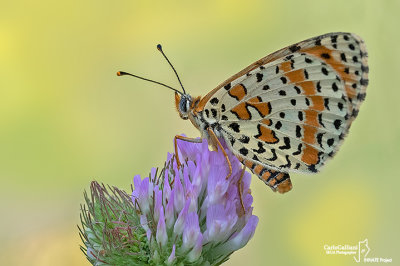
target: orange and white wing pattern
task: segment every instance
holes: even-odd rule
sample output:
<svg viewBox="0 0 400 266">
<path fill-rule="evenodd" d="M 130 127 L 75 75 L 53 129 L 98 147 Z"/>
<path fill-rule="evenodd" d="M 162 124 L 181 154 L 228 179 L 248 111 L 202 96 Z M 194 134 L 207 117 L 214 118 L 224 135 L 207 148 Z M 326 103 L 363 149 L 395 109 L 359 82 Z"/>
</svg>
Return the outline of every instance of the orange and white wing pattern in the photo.
<svg viewBox="0 0 400 266">
<path fill-rule="evenodd" d="M 362 39 L 354 34 L 348 33 L 331 33 L 306 40 L 278 51 L 256 62 L 232 77 L 212 91 L 203 99 L 207 101 L 204 106 L 204 117 L 210 124 L 214 123 L 230 149 L 256 174 L 273 188 L 290 177 L 286 174 L 275 180 L 276 175 L 293 171 L 309 173 L 317 172 L 325 162 L 333 156 L 340 146 L 359 110 L 361 102 L 365 99 L 368 77 L 367 51 Z"/>
</svg>

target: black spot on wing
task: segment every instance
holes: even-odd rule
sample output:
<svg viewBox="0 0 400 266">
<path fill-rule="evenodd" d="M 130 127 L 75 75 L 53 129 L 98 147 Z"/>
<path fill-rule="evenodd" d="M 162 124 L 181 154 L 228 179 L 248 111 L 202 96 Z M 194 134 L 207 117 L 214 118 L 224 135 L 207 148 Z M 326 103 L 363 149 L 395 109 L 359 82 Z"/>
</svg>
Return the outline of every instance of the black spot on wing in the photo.
<svg viewBox="0 0 400 266">
<path fill-rule="evenodd" d="M 215 118 L 217 116 L 217 112 L 215 108 L 214 110 L 212 107 L 211 112 L 213 117 Z"/>
<path fill-rule="evenodd" d="M 338 102 L 338 108 L 341 112 L 343 110 L 343 106 L 344 107 L 342 102 Z"/>
<path fill-rule="evenodd" d="M 345 53 L 341 53 L 340 57 L 341 55 L 341 59 L 343 62 L 347 62 L 347 61 Z"/>
<path fill-rule="evenodd" d="M 323 122 L 322 117 L 322 113 L 319 113 L 318 116 L 318 120 L 319 124 L 325 128 L 326 128 Z"/>
<path fill-rule="evenodd" d="M 324 98 L 324 105 L 327 110 L 330 110 L 329 105 L 329 98 Z"/>
<path fill-rule="evenodd" d="M 282 127 L 282 123 L 279 121 L 275 124 L 275 128 L 278 130 Z"/>
<path fill-rule="evenodd" d="M 292 53 L 293 53 L 301 49 L 301 47 L 295 44 L 295 45 L 290 46 L 289 49 Z"/>
<path fill-rule="evenodd" d="M 309 75 L 306 69 L 304 69 L 304 76 L 307 81 L 309 79 Z"/>
<path fill-rule="evenodd" d="M 260 162 L 259 158 L 255 155 L 253 155 L 252 159 L 256 161 Z"/>
<path fill-rule="evenodd" d="M 366 93 L 361 93 L 357 94 L 357 99 L 361 101 L 363 101 L 365 99 L 366 95 Z"/>
<path fill-rule="evenodd" d="M 313 165 L 309 165 L 308 168 L 308 170 L 314 173 L 318 172 L 317 171 L 317 170 L 314 164 Z"/>
<path fill-rule="evenodd" d="M 301 138 L 302 136 L 301 131 L 301 127 L 298 125 L 296 125 L 296 136 L 297 138 Z"/>
<path fill-rule="evenodd" d="M 289 159 L 289 155 L 286 155 L 285 159 L 286 157 L 286 164 L 285 165 L 281 165 L 278 167 L 283 168 L 290 168 L 291 164 L 291 161 Z"/>
<path fill-rule="evenodd" d="M 361 65 L 361 71 L 366 72 L 364 73 L 369 73 L 369 67 L 364 65 Z"/>
<path fill-rule="evenodd" d="M 369 81 L 368 79 L 361 79 L 360 82 L 361 85 L 366 86 L 368 85 Z"/>
<path fill-rule="evenodd" d="M 302 111 L 298 111 L 298 117 L 300 121 L 303 121 L 303 112 Z"/>
<path fill-rule="evenodd" d="M 289 149 L 291 148 L 290 144 L 290 140 L 289 137 L 284 137 L 284 144 L 286 145 L 279 146 L 279 149 L 284 150 Z"/>
<path fill-rule="evenodd" d="M 334 81 L 332 85 L 332 89 L 334 92 L 338 91 L 339 88 L 338 87 L 336 83 Z"/>
<path fill-rule="evenodd" d="M 334 140 L 335 139 L 331 138 L 327 140 L 327 143 L 330 148 L 334 143 Z"/>
<path fill-rule="evenodd" d="M 271 149 L 271 152 L 273 156 L 271 158 L 267 158 L 268 161 L 274 161 L 278 158 L 277 157 L 275 149 Z"/>
<path fill-rule="evenodd" d="M 340 128 L 342 121 L 338 119 L 334 121 L 334 125 L 337 130 Z"/>
<path fill-rule="evenodd" d="M 321 148 L 323 148 L 322 144 L 322 140 L 323 136 L 325 133 L 318 133 L 317 136 L 317 141 Z"/>
<path fill-rule="evenodd" d="M 263 142 L 258 142 L 257 145 L 258 145 L 258 149 L 252 149 L 253 151 L 258 153 L 260 154 L 265 152 L 266 151 L 262 143 Z"/>
<path fill-rule="evenodd" d="M 316 87 L 317 87 L 317 91 L 320 92 L 321 92 L 321 86 L 320 81 L 318 81 Z"/>
<path fill-rule="evenodd" d="M 298 146 L 297 151 L 292 153 L 292 155 L 297 155 L 301 154 L 302 150 L 302 145 L 301 142 Z"/>
<path fill-rule="evenodd" d="M 286 61 L 290 60 L 293 56 L 294 55 L 290 55 L 286 56 Z"/>
<path fill-rule="evenodd" d="M 235 139 L 233 137 L 229 137 L 229 139 L 231 146 L 233 146 L 235 142 Z"/>
<path fill-rule="evenodd" d="M 263 74 L 262 73 L 258 73 L 256 74 L 257 82 L 261 82 L 263 77 Z"/>
<path fill-rule="evenodd" d="M 327 53 L 323 53 L 322 52 L 321 57 L 326 59 L 330 59 L 332 57 Z"/>
<path fill-rule="evenodd" d="M 234 131 L 238 133 L 240 132 L 240 127 L 238 123 L 232 122 L 234 123 L 229 124 L 229 125 L 228 127 L 232 129 Z"/>
<path fill-rule="evenodd" d="M 239 151 L 239 153 L 243 155 L 243 156 L 247 156 L 248 152 L 249 151 L 245 148 L 241 148 Z"/>
<path fill-rule="evenodd" d="M 218 98 L 215 97 L 211 99 L 210 102 L 213 106 L 214 105 L 218 104 L 219 101 Z"/>
<path fill-rule="evenodd" d="M 248 136 L 244 135 L 242 135 L 239 139 L 239 140 L 241 143 L 245 143 L 245 144 L 249 143 L 250 139 Z"/>
</svg>

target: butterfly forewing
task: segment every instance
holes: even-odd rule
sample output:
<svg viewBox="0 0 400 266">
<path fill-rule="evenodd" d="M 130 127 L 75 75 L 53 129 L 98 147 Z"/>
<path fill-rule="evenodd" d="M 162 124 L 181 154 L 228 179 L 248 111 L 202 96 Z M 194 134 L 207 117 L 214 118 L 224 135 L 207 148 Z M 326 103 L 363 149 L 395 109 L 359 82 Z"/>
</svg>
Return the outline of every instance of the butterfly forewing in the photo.
<svg viewBox="0 0 400 266">
<path fill-rule="evenodd" d="M 336 152 L 348 130 L 353 119 L 357 116 L 360 104 L 365 99 L 365 91 L 368 81 L 367 53 L 362 40 L 354 34 L 344 33 L 332 33 L 307 40 L 278 51 L 256 62 L 223 83 L 205 97 L 204 117 L 211 124 L 218 124 L 220 133 L 235 154 L 250 164 L 261 165 L 274 170 L 285 172 L 291 171 L 310 172 L 317 172 L 324 163 Z"/>
</svg>

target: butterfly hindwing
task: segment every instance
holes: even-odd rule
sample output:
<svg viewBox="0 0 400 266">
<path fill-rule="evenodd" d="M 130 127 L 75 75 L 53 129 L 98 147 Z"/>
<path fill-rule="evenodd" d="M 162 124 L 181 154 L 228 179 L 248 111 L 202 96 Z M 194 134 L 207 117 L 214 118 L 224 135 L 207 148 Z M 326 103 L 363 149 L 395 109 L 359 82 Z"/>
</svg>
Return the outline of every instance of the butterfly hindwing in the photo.
<svg viewBox="0 0 400 266">
<path fill-rule="evenodd" d="M 248 160 L 245 160 L 240 157 L 239 156 L 239 160 L 256 175 L 267 185 L 274 191 L 279 191 L 277 192 L 284 193 L 290 191 L 292 187 L 292 185 L 289 174 L 269 169 L 259 164 L 254 163 Z"/>
<path fill-rule="evenodd" d="M 347 33 L 332 33 L 307 40 L 278 51 L 258 61 L 229 79 L 211 94 L 207 95 L 208 99 L 204 107 L 207 121 L 211 124 L 218 124 L 221 134 L 235 154 L 251 162 L 265 166 L 273 170 L 285 172 L 291 171 L 310 172 L 317 172 L 327 159 L 333 156 L 339 147 L 359 109 L 361 103 L 365 97 L 365 91 L 368 81 L 367 55 L 362 40 L 355 35 Z"/>
</svg>

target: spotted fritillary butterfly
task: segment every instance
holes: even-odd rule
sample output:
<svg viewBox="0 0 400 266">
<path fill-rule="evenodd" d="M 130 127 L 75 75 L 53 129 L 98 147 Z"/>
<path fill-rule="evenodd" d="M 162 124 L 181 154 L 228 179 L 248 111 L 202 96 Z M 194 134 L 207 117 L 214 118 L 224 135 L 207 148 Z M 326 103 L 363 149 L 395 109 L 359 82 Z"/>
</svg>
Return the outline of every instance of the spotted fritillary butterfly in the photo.
<svg viewBox="0 0 400 266">
<path fill-rule="evenodd" d="M 190 120 L 215 149 L 225 150 L 218 139 L 223 139 L 228 147 L 244 165 L 275 191 L 286 192 L 292 188 L 289 172 L 314 173 L 318 172 L 325 162 L 334 156 L 340 146 L 359 110 L 361 104 L 365 98 L 368 79 L 367 51 L 362 39 L 353 33 L 328 33 L 292 45 L 275 52 L 255 62 L 219 85 L 204 97 L 192 97 L 185 92 L 175 91 L 176 106 L 181 118 Z M 175 138 L 191 141 L 196 141 L 179 135 Z M 119 75 L 128 73 L 119 71 Z"/>
</svg>

